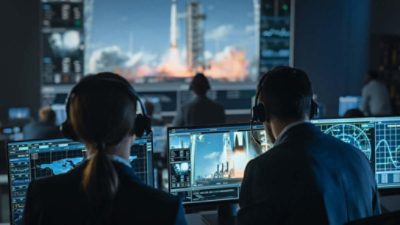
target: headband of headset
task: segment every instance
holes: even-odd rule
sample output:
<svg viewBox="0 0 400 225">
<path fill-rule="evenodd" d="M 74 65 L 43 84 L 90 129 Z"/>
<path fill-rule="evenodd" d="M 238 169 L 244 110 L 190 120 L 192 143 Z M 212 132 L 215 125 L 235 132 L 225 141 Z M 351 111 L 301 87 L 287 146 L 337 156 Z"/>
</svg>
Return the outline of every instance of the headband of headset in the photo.
<svg viewBox="0 0 400 225">
<path fill-rule="evenodd" d="M 132 101 L 136 108 L 138 102 L 140 107 L 143 114 L 137 114 L 132 130 L 132 134 L 141 137 L 145 132 L 150 134 L 151 130 L 151 123 L 149 118 L 147 117 L 145 108 L 143 104 L 133 88 L 125 79 L 115 74 L 111 73 L 101 73 L 96 75 L 91 75 L 84 78 L 72 89 L 66 101 L 66 112 L 67 118 L 65 122 L 61 125 L 61 130 L 65 137 L 75 140 L 79 140 L 72 126 L 70 116 L 70 106 L 72 99 L 79 95 L 83 93 L 90 92 L 91 90 L 113 88 L 126 93 Z"/>
<path fill-rule="evenodd" d="M 282 68 L 282 67 L 276 67 L 278 68 L 272 70 L 264 75 L 263 76 L 260 80 L 257 86 L 257 89 L 255 97 L 255 103 L 252 109 L 252 122 L 263 122 L 267 121 L 267 123 L 270 119 L 270 113 L 265 105 L 259 101 L 260 96 L 266 79 L 269 75 L 271 71 L 272 72 L 277 69 Z M 309 117 L 310 119 L 314 117 L 314 116 L 318 114 L 318 104 L 313 100 L 311 95 L 311 101 Z M 292 72 L 296 72 L 297 70 L 298 69 L 291 68 Z M 285 68 L 289 68 L 290 67 L 283 67 Z"/>
</svg>

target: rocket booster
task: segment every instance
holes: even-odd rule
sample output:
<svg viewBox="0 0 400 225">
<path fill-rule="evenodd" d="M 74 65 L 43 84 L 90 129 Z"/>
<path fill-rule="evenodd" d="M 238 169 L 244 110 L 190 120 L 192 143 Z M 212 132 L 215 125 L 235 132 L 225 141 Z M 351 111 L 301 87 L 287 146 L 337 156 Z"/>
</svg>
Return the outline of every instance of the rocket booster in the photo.
<svg viewBox="0 0 400 225">
<path fill-rule="evenodd" d="M 170 44 L 171 48 L 176 48 L 177 46 L 177 0 L 172 0 L 171 8 L 170 29 Z"/>
</svg>

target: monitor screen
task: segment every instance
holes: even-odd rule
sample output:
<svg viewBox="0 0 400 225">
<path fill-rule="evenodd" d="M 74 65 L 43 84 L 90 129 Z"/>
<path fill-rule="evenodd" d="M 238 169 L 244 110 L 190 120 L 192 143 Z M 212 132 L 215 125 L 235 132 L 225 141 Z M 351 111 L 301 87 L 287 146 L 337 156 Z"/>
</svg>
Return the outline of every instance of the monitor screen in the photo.
<svg viewBox="0 0 400 225">
<path fill-rule="evenodd" d="M 79 165 L 86 158 L 86 151 L 85 147 L 82 143 L 73 141 L 66 139 L 53 139 L 49 140 L 41 140 L 14 142 L 8 144 L 9 175 L 11 214 L 11 224 L 19 224 L 22 218 L 26 193 L 28 186 L 31 181 L 65 173 Z M 152 155 L 152 140 L 151 135 L 142 138 L 136 139 L 131 148 L 131 153 L 130 160 L 137 176 L 146 184 L 153 186 Z"/>
<path fill-rule="evenodd" d="M 375 122 L 369 118 L 352 118 L 350 119 L 327 119 L 313 120 L 312 122 L 318 127 L 325 133 L 333 136 L 341 140 L 354 146 L 362 151 L 367 157 L 373 165 L 374 156 L 373 154 L 374 146 Z"/>
<path fill-rule="evenodd" d="M 396 118 L 377 119 L 375 127 L 375 167 L 376 179 L 379 187 L 384 188 L 400 188 L 400 117 Z"/>
<path fill-rule="evenodd" d="M 311 121 L 325 133 L 340 139 L 345 142 L 353 145 L 364 153 L 368 158 L 375 173 L 376 180 L 379 188 L 400 188 L 400 117 L 378 117 L 374 118 L 323 119 Z"/>
<path fill-rule="evenodd" d="M 9 108 L 8 111 L 8 116 L 9 120 L 27 119 L 31 118 L 30 117 L 30 109 L 26 107 L 17 107 L 13 108 Z"/>
<path fill-rule="evenodd" d="M 347 111 L 353 109 L 360 109 L 361 103 L 361 96 L 341 96 L 339 99 L 339 113 L 338 115 L 342 117 L 343 116 L 344 116 Z"/>
<path fill-rule="evenodd" d="M 220 0 L 191 1 L 177 0 L 155 1 L 142 0 L 128 1 L 116 0 L 112 1 L 104 0 L 97 0 L 86 4 L 85 16 L 86 20 L 85 27 L 86 42 L 85 57 L 85 73 L 93 73 L 101 71 L 112 71 L 117 72 L 132 81 L 150 83 L 172 81 L 185 81 L 185 78 L 191 77 L 196 71 L 202 71 L 209 77 L 215 80 L 226 82 L 253 82 L 257 80 L 259 27 L 260 7 L 258 1 L 242 1 Z M 269 58 L 276 60 L 282 56 L 270 56 Z M 153 31 L 154 27 L 158 27 L 156 35 Z"/>
<path fill-rule="evenodd" d="M 2 134 L 7 137 L 8 140 L 15 141 L 23 140 L 23 129 L 21 127 L 17 126 L 9 126 L 11 127 L 6 126 L 1 128 L 1 134 Z"/>
<path fill-rule="evenodd" d="M 169 153 L 168 157 L 169 165 L 169 187 L 170 193 L 181 197 L 184 204 L 188 204 L 237 200 L 239 196 L 241 181 L 248 161 L 266 151 L 267 147 L 266 134 L 262 125 L 257 124 L 253 127 L 255 137 L 261 142 L 261 146 L 257 144 L 252 137 L 249 124 L 230 125 L 198 128 L 168 128 L 168 149 Z"/>
<path fill-rule="evenodd" d="M 51 107 L 51 109 L 55 112 L 56 116 L 56 124 L 59 125 L 60 125 L 66 120 L 67 116 L 66 112 L 66 108 L 65 104 L 53 104 Z"/>
</svg>

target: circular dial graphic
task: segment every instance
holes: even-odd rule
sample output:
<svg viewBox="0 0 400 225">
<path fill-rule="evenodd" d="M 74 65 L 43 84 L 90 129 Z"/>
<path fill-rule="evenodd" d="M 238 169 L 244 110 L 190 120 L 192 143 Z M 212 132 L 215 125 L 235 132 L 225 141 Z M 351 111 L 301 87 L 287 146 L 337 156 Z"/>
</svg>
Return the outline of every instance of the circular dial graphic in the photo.
<svg viewBox="0 0 400 225">
<path fill-rule="evenodd" d="M 333 136 L 341 140 L 354 146 L 359 149 L 366 155 L 369 160 L 371 160 L 371 144 L 369 139 L 367 135 L 362 129 L 355 125 L 349 124 L 338 124 L 340 125 L 335 125 L 329 128 L 324 131 L 325 133 Z"/>
</svg>

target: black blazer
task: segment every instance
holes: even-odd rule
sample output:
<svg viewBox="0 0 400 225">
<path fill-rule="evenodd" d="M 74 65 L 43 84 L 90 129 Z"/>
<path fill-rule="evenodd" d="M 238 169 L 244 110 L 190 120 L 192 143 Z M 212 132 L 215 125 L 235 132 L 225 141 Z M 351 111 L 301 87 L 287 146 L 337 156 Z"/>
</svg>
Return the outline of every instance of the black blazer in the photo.
<svg viewBox="0 0 400 225">
<path fill-rule="evenodd" d="M 35 181 L 30 184 L 28 191 L 23 221 L 27 225 L 85 225 L 88 217 L 88 205 L 87 198 L 81 187 L 82 174 L 86 163 L 76 168 L 65 174 L 55 176 Z M 112 207 L 111 218 L 112 224 L 118 225 L 129 224 L 142 225 L 140 224 L 153 225 L 182 225 L 186 224 L 183 209 L 179 199 L 168 194 L 149 187 L 139 182 L 132 169 L 118 162 L 114 162 L 120 178 L 120 187 L 118 191 Z"/>
<path fill-rule="evenodd" d="M 238 214 L 238 221 L 240 225 L 269 224 L 283 225 L 288 224 L 321 224 L 342 225 L 347 222 L 361 218 L 379 214 L 380 210 L 377 188 L 371 167 L 365 155 L 359 150 L 331 136 L 324 134 L 316 127 L 310 123 L 303 123 L 290 128 L 269 151 L 249 162 L 246 168 L 240 195 L 240 210 Z"/>
<path fill-rule="evenodd" d="M 178 112 L 173 122 L 173 126 L 189 126 L 206 125 L 210 125 L 221 124 L 225 123 L 225 111 L 223 106 L 213 101 L 207 97 L 202 97 L 196 96 L 193 100 L 186 104 L 182 106 L 182 107 Z"/>
</svg>

